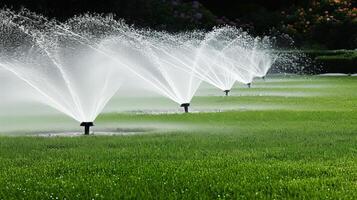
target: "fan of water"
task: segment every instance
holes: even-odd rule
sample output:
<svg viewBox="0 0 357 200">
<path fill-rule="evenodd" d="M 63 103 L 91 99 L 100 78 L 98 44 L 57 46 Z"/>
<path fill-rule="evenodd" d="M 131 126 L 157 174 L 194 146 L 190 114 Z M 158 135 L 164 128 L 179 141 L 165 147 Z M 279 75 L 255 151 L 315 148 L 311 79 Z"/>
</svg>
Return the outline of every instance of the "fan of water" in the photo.
<svg viewBox="0 0 357 200">
<path fill-rule="evenodd" d="M 125 33 L 117 33 L 113 36 L 102 42 L 101 47 L 108 54 L 125 64 L 125 69 L 129 68 L 131 73 L 135 74 L 136 77 L 144 81 L 149 85 L 151 89 L 167 97 L 181 105 L 189 103 L 202 81 L 196 77 L 193 69 L 195 56 L 194 42 L 190 40 L 183 40 L 181 36 L 151 31 L 130 32 L 126 31 Z"/>
<path fill-rule="evenodd" d="M 41 95 L 43 102 L 64 113 L 80 122 L 93 122 L 97 116 L 111 97 L 116 92 L 120 85 L 120 76 L 118 76 L 113 63 L 101 54 L 99 54 L 88 45 L 76 40 L 71 34 L 67 34 L 64 28 L 52 21 L 48 21 L 40 16 L 31 13 L 27 11 L 23 11 L 19 14 L 15 14 L 8 11 L 2 11 L 1 23 L 2 29 L 0 38 L 1 42 L 0 44 L 1 66 L 8 70 L 31 86 L 37 92 Z"/>
<path fill-rule="evenodd" d="M 244 47 L 244 42 L 246 42 L 246 34 L 239 30 L 232 27 L 225 27 L 221 28 L 217 28 L 212 31 L 207 33 L 199 48 L 196 64 L 197 64 L 197 74 L 205 81 L 215 86 L 223 91 L 230 91 L 233 85 L 237 81 L 245 83 L 249 83 L 252 79 L 253 75 L 250 69 L 246 67 L 249 63 L 248 59 L 243 60 L 247 51 Z"/>
<path fill-rule="evenodd" d="M 270 53 L 268 46 L 269 42 L 268 38 L 261 39 L 252 37 L 241 30 L 233 27 L 225 26 L 226 27 L 216 28 L 212 32 L 207 33 L 199 48 L 197 59 L 197 75 L 207 82 L 220 89 L 226 92 L 226 96 L 236 81 L 246 84 L 249 84 L 253 81 L 254 77 L 264 77 L 270 68 L 274 61 L 274 55 Z"/>
<path fill-rule="evenodd" d="M 134 82 L 143 82 L 148 89 L 153 90 L 184 107 L 186 112 L 194 95 L 203 80 L 228 93 L 236 81 L 247 84 L 251 83 L 255 77 L 264 77 L 277 57 L 271 50 L 271 43 L 269 38 L 255 38 L 240 29 L 227 26 L 215 29 L 208 33 L 197 31 L 174 34 L 143 29 L 137 29 L 119 20 L 115 20 L 112 16 L 90 15 L 77 16 L 70 19 L 65 23 L 47 19 L 41 16 L 25 10 L 16 13 L 9 10 L 0 10 L 0 67 L 10 72 L 30 86 L 41 97 L 41 101 L 62 112 L 82 123 L 88 133 L 95 119 L 109 100 L 123 83 Z"/>
<path fill-rule="evenodd" d="M 257 77 L 264 78 L 273 64 L 277 59 L 278 58 L 278 54 L 273 53 L 272 49 L 272 42 L 269 37 L 265 37 L 261 38 L 255 38 L 255 40 L 249 43 L 252 44 L 251 51 L 248 51 L 250 55 L 248 57 L 250 61 L 250 67 L 253 71 L 254 77 Z"/>
</svg>

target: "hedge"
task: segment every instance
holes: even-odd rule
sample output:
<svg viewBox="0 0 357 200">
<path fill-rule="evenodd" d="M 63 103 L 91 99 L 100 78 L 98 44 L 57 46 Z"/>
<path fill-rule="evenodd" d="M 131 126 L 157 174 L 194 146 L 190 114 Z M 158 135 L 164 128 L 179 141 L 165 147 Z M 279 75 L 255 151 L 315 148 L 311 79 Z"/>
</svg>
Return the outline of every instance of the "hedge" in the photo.
<svg viewBox="0 0 357 200">
<path fill-rule="evenodd" d="M 295 60 L 293 66 L 274 66 L 273 72 L 293 73 L 310 74 L 333 73 L 343 73 L 350 74 L 357 73 L 357 50 L 304 50 L 302 51 L 282 51 L 286 54 L 299 55 L 297 56 L 301 58 L 299 60 Z"/>
</svg>

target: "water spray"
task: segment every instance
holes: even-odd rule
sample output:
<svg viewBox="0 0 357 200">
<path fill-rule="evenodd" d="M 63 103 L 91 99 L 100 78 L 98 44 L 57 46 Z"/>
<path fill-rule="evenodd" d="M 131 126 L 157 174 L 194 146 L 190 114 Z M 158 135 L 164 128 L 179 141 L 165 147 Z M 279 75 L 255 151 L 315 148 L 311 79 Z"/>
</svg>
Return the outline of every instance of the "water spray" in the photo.
<svg viewBox="0 0 357 200">
<path fill-rule="evenodd" d="M 90 127 L 94 126 L 94 123 L 92 122 L 83 122 L 79 125 L 84 127 L 84 135 L 89 135 L 90 131 Z"/>
<path fill-rule="evenodd" d="M 188 113 L 188 107 L 191 105 L 189 103 L 185 103 L 180 105 L 182 106 L 180 107 L 184 107 L 185 113 Z"/>
<path fill-rule="evenodd" d="M 119 87 L 116 76 L 123 74 L 121 70 L 130 71 L 139 79 L 147 83 L 161 94 L 176 102 L 190 102 L 194 94 L 203 80 L 219 88 L 226 89 L 231 88 L 236 81 L 243 83 L 252 82 L 254 77 L 264 76 L 275 60 L 270 52 L 270 43 L 253 37 L 234 27 L 227 26 L 208 32 L 195 31 L 182 34 L 171 34 L 163 32 L 137 30 L 121 21 L 90 14 L 72 18 L 66 24 L 51 20 L 26 10 L 17 13 L 0 9 L 0 27 L 5 27 L 0 30 L 0 39 L 1 59 L 9 60 L 5 68 L 39 92 L 45 99 L 47 104 L 81 122 L 85 135 L 90 135 L 90 127 L 94 126 L 93 122 L 82 122 L 84 118 L 92 121 L 98 115 Z M 180 105 L 187 114 L 191 103 L 184 103 Z M 102 66 L 112 66 L 119 69 L 110 73 Z M 228 97 L 230 90 L 223 90 Z M 77 88 L 86 91 L 80 93 Z M 89 108 L 94 109 L 87 111 L 83 108 Z M 252 83 L 248 83 L 247 87 L 251 87 Z M 83 71 L 83 66 L 89 69 Z M 79 79 L 83 76 L 88 79 Z M 94 71 L 98 73 L 88 73 Z M 86 96 L 90 92 L 91 96 Z"/>
</svg>

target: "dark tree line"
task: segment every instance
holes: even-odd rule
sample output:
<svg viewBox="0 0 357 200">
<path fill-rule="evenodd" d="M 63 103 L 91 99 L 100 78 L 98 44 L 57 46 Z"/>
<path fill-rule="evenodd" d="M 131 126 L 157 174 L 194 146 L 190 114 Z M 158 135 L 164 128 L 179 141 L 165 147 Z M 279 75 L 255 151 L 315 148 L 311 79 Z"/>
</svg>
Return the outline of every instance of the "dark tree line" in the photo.
<svg viewBox="0 0 357 200">
<path fill-rule="evenodd" d="M 194 29 L 210 29 L 214 26 L 225 24 L 242 27 L 254 34 L 259 35 L 277 33 L 288 33 L 296 40 L 298 45 L 310 48 L 325 48 L 329 49 L 344 48 L 352 49 L 357 47 L 357 6 L 355 0 L 251 0 L 247 1 L 233 0 L 0 0 L 0 7 L 6 7 L 14 9 L 19 9 L 23 7 L 52 18 L 53 17 L 63 21 L 75 15 L 87 13 L 113 13 L 118 18 L 124 18 L 127 22 L 142 27 L 150 27 L 155 29 L 171 31 L 178 31 Z"/>
</svg>

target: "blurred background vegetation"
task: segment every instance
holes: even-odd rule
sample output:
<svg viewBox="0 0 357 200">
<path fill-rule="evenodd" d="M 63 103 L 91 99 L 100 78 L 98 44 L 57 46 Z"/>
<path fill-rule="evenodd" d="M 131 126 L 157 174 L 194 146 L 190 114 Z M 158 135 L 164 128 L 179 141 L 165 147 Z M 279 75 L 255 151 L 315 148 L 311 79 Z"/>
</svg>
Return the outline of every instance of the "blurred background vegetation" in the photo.
<svg viewBox="0 0 357 200">
<path fill-rule="evenodd" d="M 314 59 L 322 63 L 342 63 L 339 65 L 357 66 L 357 54 L 353 50 L 357 49 L 357 1 L 353 0 L 251 0 L 247 1 L 233 0 L 57 0 L 0 0 L 0 7 L 5 7 L 17 10 L 24 7 L 43 15 L 63 21 L 75 15 L 86 13 L 97 13 L 112 14 L 117 18 L 123 18 L 129 23 L 134 24 L 139 27 L 148 27 L 158 30 L 164 30 L 173 32 L 196 29 L 204 29 L 209 30 L 213 27 L 227 24 L 240 27 L 252 34 L 257 36 L 266 35 L 278 36 L 281 47 L 290 47 L 293 40 L 293 46 L 304 50 Z M 341 49 L 346 49 L 345 53 Z M 339 51 L 330 51 L 339 49 Z"/>
<path fill-rule="evenodd" d="M 113 13 L 118 18 L 125 18 L 127 22 L 136 24 L 137 26 L 150 27 L 161 30 L 176 31 L 195 29 L 210 29 L 214 26 L 225 24 L 241 27 L 253 34 L 259 35 L 270 34 L 289 34 L 294 40 L 296 45 L 303 48 L 314 49 L 357 49 L 357 1 L 349 0 L 252 0 L 248 1 L 230 0 L 203 0 L 199 1 L 195 0 L 188 1 L 180 0 L 71 0 L 62 0 L 58 1 L 50 0 L 1 0 L 0 5 L 16 9 L 23 7 L 50 17 L 54 17 L 60 20 L 65 20 L 72 16 L 88 12 L 105 13 Z"/>
</svg>

